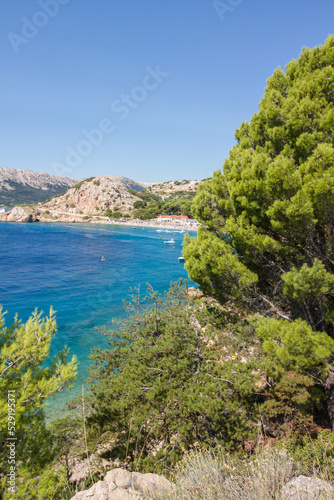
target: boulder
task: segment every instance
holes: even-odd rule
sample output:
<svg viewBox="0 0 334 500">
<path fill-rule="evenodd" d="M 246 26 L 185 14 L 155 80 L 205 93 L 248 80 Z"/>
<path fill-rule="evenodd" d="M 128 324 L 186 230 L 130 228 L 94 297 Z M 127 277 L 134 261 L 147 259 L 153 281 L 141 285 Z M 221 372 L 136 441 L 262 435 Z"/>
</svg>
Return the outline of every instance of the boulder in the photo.
<svg viewBox="0 0 334 500">
<path fill-rule="evenodd" d="M 293 479 L 283 487 L 281 492 L 282 496 L 282 500 L 324 500 L 328 500 L 333 498 L 333 490 L 332 486 L 328 483 L 315 477 L 308 477 L 301 475 L 298 477 Z"/>
<path fill-rule="evenodd" d="M 10 222 L 34 222 L 39 220 L 39 215 L 40 215 L 38 211 L 33 209 L 30 207 L 14 207 L 13 209 L 2 217 L 2 220 Z"/>
<path fill-rule="evenodd" d="M 204 297 L 204 293 L 194 287 L 188 287 L 187 292 L 187 294 L 190 298 L 195 299 L 200 299 Z"/>
<path fill-rule="evenodd" d="M 131 500 L 152 499 L 156 492 L 170 489 L 172 485 L 165 477 L 154 474 L 143 474 L 135 472 L 132 473 L 119 467 L 108 472 L 103 481 L 99 481 L 88 490 L 77 493 L 71 500 Z"/>
</svg>

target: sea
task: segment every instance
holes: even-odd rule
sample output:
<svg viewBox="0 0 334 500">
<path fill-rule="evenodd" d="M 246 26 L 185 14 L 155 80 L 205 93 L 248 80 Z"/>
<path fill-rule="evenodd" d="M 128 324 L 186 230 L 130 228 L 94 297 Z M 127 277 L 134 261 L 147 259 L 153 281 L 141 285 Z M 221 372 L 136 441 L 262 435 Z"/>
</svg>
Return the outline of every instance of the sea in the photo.
<svg viewBox="0 0 334 500">
<path fill-rule="evenodd" d="M 155 228 L 96 224 L 0 223 L 0 303 L 6 312 L 6 326 L 11 325 L 16 314 L 24 323 L 36 308 L 47 316 L 51 306 L 56 311 L 57 331 L 51 346 L 51 356 L 66 346 L 70 348 L 70 356 L 75 354 L 79 360 L 78 374 L 73 389 L 48 400 L 46 411 L 47 417 L 53 418 L 63 413 L 72 398 L 79 394 L 88 374 L 88 368 L 91 362 L 88 357 L 94 347 L 108 348 L 108 339 L 97 330 L 112 328 L 113 319 L 120 320 L 126 317 L 123 300 L 131 300 L 131 289 L 140 286 L 141 296 L 145 295 L 148 283 L 156 290 L 162 293 L 169 288 L 171 282 L 180 278 L 187 279 L 188 275 L 183 263 L 178 262 L 178 257 L 182 255 L 183 234 L 179 232 L 167 233 L 157 232 Z M 172 237 L 176 244 L 163 244 Z M 196 232 L 190 232 L 190 236 L 195 236 Z M 197 285 L 189 281 L 189 286 Z"/>
</svg>

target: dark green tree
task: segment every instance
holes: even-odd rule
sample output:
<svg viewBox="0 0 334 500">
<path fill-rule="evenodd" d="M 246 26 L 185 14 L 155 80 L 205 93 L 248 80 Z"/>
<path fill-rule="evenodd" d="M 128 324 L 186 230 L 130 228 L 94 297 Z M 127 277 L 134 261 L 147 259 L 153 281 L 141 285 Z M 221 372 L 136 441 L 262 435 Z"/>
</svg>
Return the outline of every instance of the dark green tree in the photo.
<svg viewBox="0 0 334 500">
<path fill-rule="evenodd" d="M 228 445 L 242 442 L 252 428 L 256 406 L 251 404 L 254 385 L 254 378 L 247 364 L 232 358 L 225 346 L 226 340 L 207 319 L 205 307 L 196 305 L 186 294 L 186 286 L 179 282 L 172 285 L 164 300 L 149 288 L 151 308 L 138 313 L 140 299 L 135 297 L 136 314 L 118 329 L 109 333 L 111 350 L 97 350 L 93 356 L 95 366 L 92 374 L 93 410 L 89 418 L 89 428 L 99 435 L 108 432 L 115 436 L 114 454 L 120 459 L 128 458 L 133 468 L 161 470 L 176 462 L 186 450 L 196 446 L 212 445 L 219 440 Z"/>
<path fill-rule="evenodd" d="M 293 329 L 294 321 L 299 318 L 307 322 L 314 332 L 324 332 L 334 338 L 334 128 L 334 36 L 330 36 L 322 47 L 303 50 L 299 58 L 290 62 L 284 72 L 279 68 L 268 80 L 265 94 L 259 106 L 259 112 L 254 115 L 249 123 L 244 122 L 236 132 L 237 141 L 224 165 L 223 172 L 215 172 L 213 178 L 200 184 L 193 208 L 195 216 L 202 224 L 197 238 L 187 239 L 184 249 L 187 268 L 191 277 L 207 292 L 223 303 L 232 300 L 250 312 L 257 312 L 266 317 L 287 321 Z M 331 371 L 326 383 L 330 417 L 334 427 L 334 377 Z"/>
</svg>

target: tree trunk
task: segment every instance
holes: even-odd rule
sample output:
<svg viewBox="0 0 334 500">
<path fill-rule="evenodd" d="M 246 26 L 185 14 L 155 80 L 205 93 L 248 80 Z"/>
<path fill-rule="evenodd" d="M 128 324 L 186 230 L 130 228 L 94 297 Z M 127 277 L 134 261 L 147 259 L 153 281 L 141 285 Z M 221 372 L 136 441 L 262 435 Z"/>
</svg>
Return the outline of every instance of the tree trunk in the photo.
<svg viewBox="0 0 334 500">
<path fill-rule="evenodd" d="M 331 366 L 330 369 L 329 374 L 326 381 L 326 387 L 325 385 L 326 390 L 327 402 L 327 407 L 330 423 L 332 431 L 334 432 L 334 366 Z"/>
</svg>

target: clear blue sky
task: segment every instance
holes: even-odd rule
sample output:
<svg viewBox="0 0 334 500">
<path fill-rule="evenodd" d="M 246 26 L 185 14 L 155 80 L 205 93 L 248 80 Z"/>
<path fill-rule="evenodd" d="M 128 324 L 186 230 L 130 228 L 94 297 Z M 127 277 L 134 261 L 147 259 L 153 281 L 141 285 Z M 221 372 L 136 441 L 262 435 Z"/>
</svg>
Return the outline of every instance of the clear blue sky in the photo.
<svg viewBox="0 0 334 500">
<path fill-rule="evenodd" d="M 172 179 L 201 179 L 211 176 L 214 170 L 221 168 L 234 142 L 234 130 L 257 111 L 268 78 L 278 66 L 284 67 L 293 58 L 297 58 L 303 46 L 312 47 L 323 43 L 334 30 L 334 4 L 333 0 L 245 0 L 203 0 L 2 0 L 0 8 L 0 56 L 1 64 L 0 167 L 28 169 L 79 178 L 101 175 L 120 175 L 143 181 L 164 181 Z"/>
</svg>

